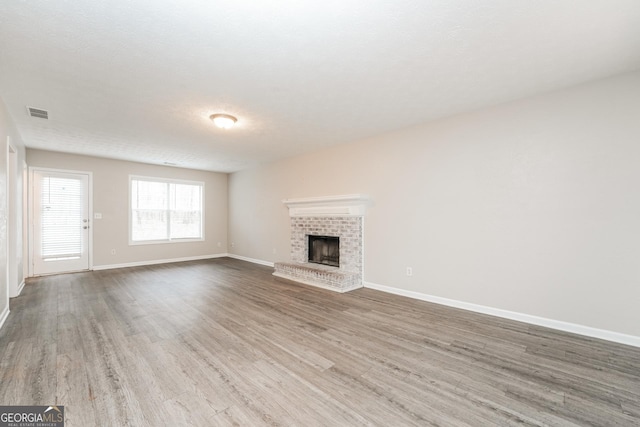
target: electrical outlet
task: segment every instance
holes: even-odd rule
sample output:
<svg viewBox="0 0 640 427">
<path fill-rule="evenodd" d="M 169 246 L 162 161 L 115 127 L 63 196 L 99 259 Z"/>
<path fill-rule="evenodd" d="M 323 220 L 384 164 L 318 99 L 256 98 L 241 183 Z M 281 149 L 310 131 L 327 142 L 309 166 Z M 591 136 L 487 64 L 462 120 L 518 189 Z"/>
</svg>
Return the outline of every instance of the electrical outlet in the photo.
<svg viewBox="0 0 640 427">
<path fill-rule="evenodd" d="M 217 242 L 217 246 L 220 247 L 221 247 L 221 242 Z"/>
<path fill-rule="evenodd" d="M 233 242 L 231 242 L 231 247 L 235 247 L 235 243 Z"/>
<path fill-rule="evenodd" d="M 115 255 L 116 254 L 116 250 L 114 249 L 111 250 L 111 255 Z"/>
<path fill-rule="evenodd" d="M 407 267 L 406 270 L 406 275 L 408 276 L 412 276 L 413 272 L 412 271 L 412 267 Z"/>
<path fill-rule="evenodd" d="M 275 254 L 277 253 L 277 249 L 275 247 L 272 249 L 272 253 Z"/>
</svg>

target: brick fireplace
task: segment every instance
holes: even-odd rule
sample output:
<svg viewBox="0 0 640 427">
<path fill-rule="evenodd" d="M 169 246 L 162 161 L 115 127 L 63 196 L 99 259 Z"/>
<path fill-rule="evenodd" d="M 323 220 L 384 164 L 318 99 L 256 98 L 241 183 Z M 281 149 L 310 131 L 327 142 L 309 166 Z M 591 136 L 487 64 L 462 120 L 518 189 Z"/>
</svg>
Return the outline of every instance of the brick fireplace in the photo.
<svg viewBox="0 0 640 427">
<path fill-rule="evenodd" d="M 345 292 L 362 287 L 363 273 L 363 224 L 368 198 L 362 195 L 346 195 L 342 196 L 319 197 L 300 199 L 289 199 L 282 201 L 288 207 L 291 220 L 291 261 L 275 262 L 275 276 L 340 292 Z M 339 237 L 339 266 L 334 266 L 309 262 L 309 236 Z"/>
</svg>

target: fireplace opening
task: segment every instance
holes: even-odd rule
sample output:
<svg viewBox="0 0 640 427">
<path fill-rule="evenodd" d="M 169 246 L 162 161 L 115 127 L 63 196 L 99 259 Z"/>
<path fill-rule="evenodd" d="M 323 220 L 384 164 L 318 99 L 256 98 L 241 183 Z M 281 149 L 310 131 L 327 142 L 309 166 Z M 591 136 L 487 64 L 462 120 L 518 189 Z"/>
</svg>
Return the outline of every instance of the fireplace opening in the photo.
<svg viewBox="0 0 640 427">
<path fill-rule="evenodd" d="M 322 236 L 308 235 L 308 245 L 309 249 L 308 256 L 308 262 L 322 264 L 332 266 L 339 267 L 339 237 L 327 236 Z"/>
</svg>

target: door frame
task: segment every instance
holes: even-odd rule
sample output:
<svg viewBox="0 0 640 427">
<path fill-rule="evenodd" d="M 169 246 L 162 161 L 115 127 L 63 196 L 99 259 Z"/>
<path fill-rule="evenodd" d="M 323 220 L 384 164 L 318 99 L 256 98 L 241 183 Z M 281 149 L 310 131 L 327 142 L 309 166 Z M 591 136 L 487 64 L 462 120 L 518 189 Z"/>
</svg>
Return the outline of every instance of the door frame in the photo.
<svg viewBox="0 0 640 427">
<path fill-rule="evenodd" d="M 58 173 L 81 174 L 88 175 L 88 216 L 90 228 L 89 229 L 87 245 L 88 255 L 88 271 L 93 270 L 93 174 L 89 171 L 71 170 L 33 166 L 29 166 L 29 195 L 28 199 L 29 223 L 29 260 L 28 264 L 29 270 L 29 277 L 34 277 L 34 195 L 34 172 L 37 171 Z"/>
<path fill-rule="evenodd" d="M 9 298 L 18 297 L 20 288 L 18 281 L 18 256 L 17 251 L 18 245 L 17 212 L 18 214 L 17 175 L 17 161 L 18 153 L 9 136 L 7 136 L 7 143 L 6 196 L 6 230 L 7 248 L 6 255 L 7 264 L 6 271 L 7 277 L 6 281 L 8 289 L 8 294 Z"/>
</svg>

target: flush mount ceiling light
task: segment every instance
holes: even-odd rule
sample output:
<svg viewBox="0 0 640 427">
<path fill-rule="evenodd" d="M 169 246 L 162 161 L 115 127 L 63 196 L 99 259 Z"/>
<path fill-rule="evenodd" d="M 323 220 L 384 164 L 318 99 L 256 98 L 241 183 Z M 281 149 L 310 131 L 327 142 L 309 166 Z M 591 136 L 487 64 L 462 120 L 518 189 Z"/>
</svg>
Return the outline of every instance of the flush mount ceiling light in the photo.
<svg viewBox="0 0 640 427">
<path fill-rule="evenodd" d="M 214 114 L 209 117 L 214 123 L 218 127 L 224 129 L 230 129 L 237 122 L 237 118 L 233 116 L 226 114 Z"/>
</svg>

